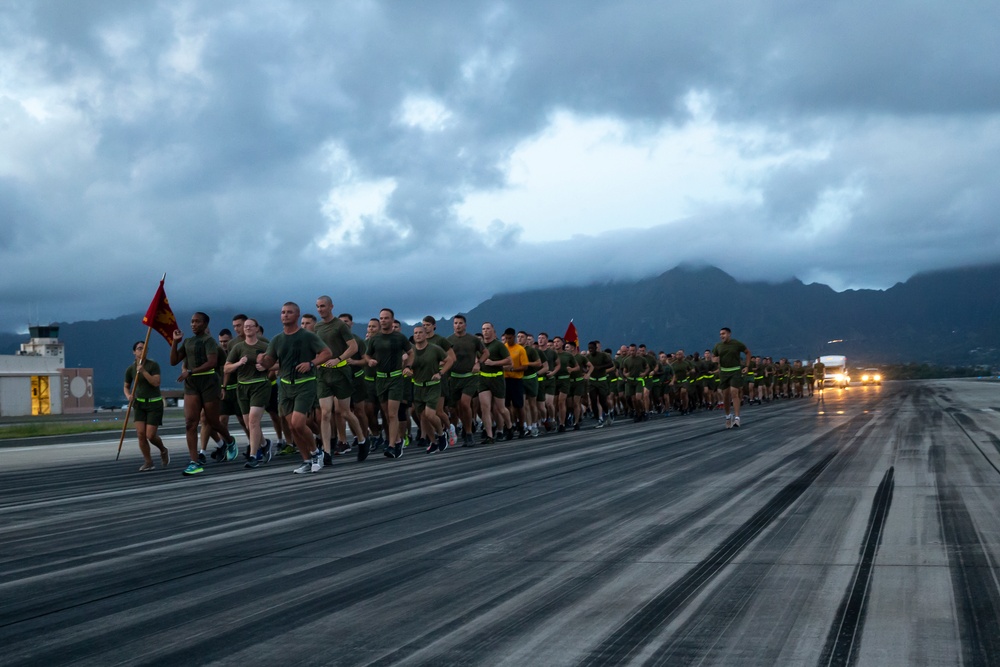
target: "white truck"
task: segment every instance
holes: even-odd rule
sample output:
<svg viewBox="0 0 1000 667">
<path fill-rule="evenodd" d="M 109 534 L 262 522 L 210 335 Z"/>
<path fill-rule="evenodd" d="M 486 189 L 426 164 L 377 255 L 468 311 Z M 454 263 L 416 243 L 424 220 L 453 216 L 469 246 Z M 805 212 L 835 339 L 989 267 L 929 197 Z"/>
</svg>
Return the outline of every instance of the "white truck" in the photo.
<svg viewBox="0 0 1000 667">
<path fill-rule="evenodd" d="M 824 374 L 823 387 L 834 386 L 842 388 L 849 386 L 851 380 L 848 369 L 846 356 L 840 355 L 827 355 L 819 357 L 818 361 L 824 365 Z"/>
</svg>

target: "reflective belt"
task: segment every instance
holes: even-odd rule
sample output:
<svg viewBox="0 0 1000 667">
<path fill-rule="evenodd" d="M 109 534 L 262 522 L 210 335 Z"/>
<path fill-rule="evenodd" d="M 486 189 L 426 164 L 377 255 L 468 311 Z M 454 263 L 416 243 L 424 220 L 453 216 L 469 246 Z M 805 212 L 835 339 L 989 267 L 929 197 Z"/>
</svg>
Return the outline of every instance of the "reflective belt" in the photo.
<svg viewBox="0 0 1000 667">
<path fill-rule="evenodd" d="M 440 380 L 434 381 L 420 382 L 414 381 L 413 384 L 419 387 L 427 387 L 439 384 Z"/>
<path fill-rule="evenodd" d="M 472 377 L 473 373 L 459 373 L 451 372 L 450 377 L 459 379 Z"/>
<path fill-rule="evenodd" d="M 503 375 L 503 371 L 498 371 L 500 372 L 488 373 L 484 372 L 480 372 L 480 376 L 489 378 L 502 376 Z"/>
<path fill-rule="evenodd" d="M 162 401 L 162 396 L 158 397 L 146 399 L 137 397 L 136 396 L 135 401 L 143 403 L 151 403 L 155 402 Z"/>
<path fill-rule="evenodd" d="M 209 371 L 204 371 L 196 373 L 190 373 L 191 376 L 201 376 L 214 375 L 216 371 L 212 370 L 207 370 Z"/>
<path fill-rule="evenodd" d="M 561 379 L 560 380 L 564 379 L 568 379 L 569 377 L 569 375 L 565 375 L 563 376 L 557 376 L 557 379 Z"/>
<path fill-rule="evenodd" d="M 224 389 L 229 390 L 236 389 L 238 386 L 238 382 L 237 384 L 227 385 L 225 385 Z"/>
<path fill-rule="evenodd" d="M 335 368 L 340 368 L 347 365 L 347 360 L 340 360 L 342 361 L 332 367 L 323 365 L 321 364 L 319 367 L 327 369 L 327 370 Z"/>
<path fill-rule="evenodd" d="M 729 373 L 739 371 L 741 367 L 737 366 L 738 367 L 721 367 L 721 371 Z"/>
<path fill-rule="evenodd" d="M 533 373 L 530 375 L 526 375 L 521 378 L 524 380 L 528 380 L 533 379 L 537 377 L 537 373 Z"/>
<path fill-rule="evenodd" d="M 294 385 L 302 384 L 307 382 L 316 380 L 315 376 L 308 377 L 299 379 L 292 381 L 285 378 L 281 378 L 280 380 L 283 384 Z"/>
<path fill-rule="evenodd" d="M 265 382 L 268 380 L 266 378 L 258 378 L 258 379 L 247 381 L 239 381 L 238 385 L 247 385 Z"/>
<path fill-rule="evenodd" d="M 365 372 L 364 369 L 360 369 L 354 373 L 354 377 L 363 377 Z"/>
<path fill-rule="evenodd" d="M 591 378 L 592 381 L 597 381 L 597 382 L 606 380 L 607 378 L 607 376 L 603 376 L 601 377 L 595 378 Z"/>
<path fill-rule="evenodd" d="M 379 378 L 398 377 L 402 375 L 402 370 L 395 370 L 397 371 L 392 371 L 388 373 L 381 372 L 377 372 L 376 375 Z"/>
</svg>

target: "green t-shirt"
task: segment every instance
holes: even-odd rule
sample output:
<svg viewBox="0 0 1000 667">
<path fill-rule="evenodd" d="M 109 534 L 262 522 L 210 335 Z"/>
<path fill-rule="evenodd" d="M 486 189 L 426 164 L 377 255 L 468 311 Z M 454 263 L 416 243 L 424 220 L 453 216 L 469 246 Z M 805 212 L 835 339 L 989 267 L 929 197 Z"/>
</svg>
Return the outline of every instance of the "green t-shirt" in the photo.
<svg viewBox="0 0 1000 667">
<path fill-rule="evenodd" d="M 160 389 L 150 384 L 142 374 L 138 374 L 134 391 L 135 398 L 147 399 L 156 398 L 161 396 Z M 147 358 L 144 362 L 144 370 L 151 376 L 159 375 L 161 371 L 159 364 L 157 362 Z M 136 364 L 134 363 L 125 371 L 124 381 L 125 385 L 130 386 L 137 375 Z"/>
<path fill-rule="evenodd" d="M 575 356 L 571 353 L 564 350 L 557 352 L 558 360 L 561 366 L 559 371 L 556 377 L 571 377 L 572 373 L 571 368 L 576 365 L 575 362 Z"/>
<path fill-rule="evenodd" d="M 377 332 L 368 342 L 368 355 L 377 361 L 376 371 L 387 374 L 402 369 L 402 357 L 405 352 L 409 352 L 412 346 L 407 338 L 399 332 L 394 331 L 387 334 Z"/>
<path fill-rule="evenodd" d="M 431 336 L 427 337 L 427 343 L 431 345 L 436 345 L 440 347 L 447 352 L 451 350 L 452 346 L 448 339 L 436 333 Z"/>
<path fill-rule="evenodd" d="M 599 351 L 589 356 L 589 359 L 594 368 L 592 375 L 593 377 L 598 378 L 607 376 L 609 369 L 613 367 L 613 362 L 611 356 L 607 352 Z"/>
<path fill-rule="evenodd" d="M 542 359 L 548 366 L 546 373 L 553 373 L 556 369 L 558 362 L 558 355 L 555 350 L 548 348 L 540 352 L 540 354 Z"/>
<path fill-rule="evenodd" d="M 482 340 L 478 337 L 470 334 L 466 334 L 462 336 L 452 335 L 447 339 L 456 355 L 456 360 L 449 371 L 453 374 L 464 374 L 471 373 L 475 363 L 481 355 L 485 347 Z"/>
<path fill-rule="evenodd" d="M 498 339 L 494 339 L 489 343 L 485 344 L 485 349 L 489 352 L 488 360 L 497 361 L 510 357 L 510 353 L 506 346 Z M 481 365 L 480 370 L 481 373 L 494 373 L 503 371 L 503 367 L 490 365 Z"/>
<path fill-rule="evenodd" d="M 228 364 L 238 362 L 246 355 L 247 363 L 239 367 L 235 373 L 235 381 L 245 383 L 268 377 L 268 371 L 259 371 L 256 367 L 256 360 L 259 353 L 266 352 L 268 344 L 258 338 L 255 344 L 251 345 L 244 340 L 235 341 L 230 343 L 230 349 L 226 360 Z M 233 381 L 233 373 L 230 373 L 230 381 Z"/>
<path fill-rule="evenodd" d="M 413 376 L 412 378 L 414 382 L 427 382 L 432 380 L 432 376 L 439 371 L 441 365 L 448 356 L 446 351 L 437 345 L 429 344 L 423 350 L 419 349 L 414 346 Z"/>
<path fill-rule="evenodd" d="M 627 356 L 622 362 L 621 368 L 626 377 L 634 379 L 638 377 L 649 370 L 647 359 L 643 356 Z"/>
<path fill-rule="evenodd" d="M 346 350 L 349 343 L 353 338 L 350 328 L 343 321 L 335 317 L 328 322 L 318 321 L 315 326 L 315 334 L 330 348 L 334 358 L 340 358 Z"/>
<path fill-rule="evenodd" d="M 725 372 L 731 372 L 738 369 L 741 365 L 741 353 L 747 352 L 747 347 L 741 342 L 732 338 L 727 342 L 720 342 L 715 345 L 711 354 L 718 356 L 721 369 Z"/>
<path fill-rule="evenodd" d="M 672 366 L 675 377 L 677 381 L 683 381 L 689 378 L 689 375 L 693 369 L 693 364 L 686 359 L 682 359 L 673 362 Z"/>
<path fill-rule="evenodd" d="M 298 329 L 294 334 L 279 333 L 269 342 L 266 351 L 266 356 L 277 359 L 282 379 L 293 382 L 298 379 L 310 376 L 315 377 L 315 372 L 313 368 L 304 374 L 298 373 L 295 367 L 304 362 L 311 362 L 319 352 L 328 348 L 317 335 L 304 329 Z"/>
<path fill-rule="evenodd" d="M 585 373 L 587 365 L 587 357 L 581 354 L 573 355 L 573 360 L 578 368 L 570 374 L 571 379 L 575 379 L 582 378 Z"/>
<path fill-rule="evenodd" d="M 190 371 L 200 367 L 206 363 L 212 355 L 215 355 L 217 360 L 221 357 L 220 348 L 216 340 L 206 333 L 198 336 L 194 336 L 184 339 L 181 345 L 185 352 L 184 367 Z M 204 372 L 211 369 L 203 369 L 198 372 Z"/>
<path fill-rule="evenodd" d="M 525 351 L 528 362 L 528 367 L 524 371 L 525 377 L 537 374 L 540 369 L 540 366 L 531 365 L 540 360 L 541 356 L 536 348 L 532 346 L 525 347 Z"/>
</svg>

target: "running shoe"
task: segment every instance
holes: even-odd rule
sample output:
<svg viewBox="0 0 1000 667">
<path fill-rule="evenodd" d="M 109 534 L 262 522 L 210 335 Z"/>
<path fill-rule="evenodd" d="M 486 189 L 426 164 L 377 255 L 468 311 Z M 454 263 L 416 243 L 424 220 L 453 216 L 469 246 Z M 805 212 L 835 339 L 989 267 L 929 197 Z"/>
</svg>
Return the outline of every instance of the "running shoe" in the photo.
<svg viewBox="0 0 1000 667">
<path fill-rule="evenodd" d="M 425 450 L 428 453 L 432 453 L 438 450 L 440 445 L 440 442 L 438 438 L 435 438 L 430 441 Z"/>
<path fill-rule="evenodd" d="M 244 468 L 249 469 L 255 469 L 259 467 L 261 463 L 259 459 L 255 457 L 252 457 L 245 463 Z"/>
<path fill-rule="evenodd" d="M 187 476 L 199 474 L 204 472 L 204 468 L 202 466 L 199 462 L 191 461 L 185 469 L 184 468 L 183 474 Z"/>
<path fill-rule="evenodd" d="M 449 428 L 447 435 L 448 441 L 448 446 L 454 446 L 457 441 L 457 437 L 455 429 L 452 424 Z"/>
<path fill-rule="evenodd" d="M 358 447 L 357 458 L 358 462 L 362 462 L 366 460 L 370 452 L 370 444 L 367 438 L 364 442 L 359 442 Z"/>
<path fill-rule="evenodd" d="M 262 457 L 260 451 L 258 454 L 262 460 L 263 463 L 267 463 L 272 460 L 273 452 L 272 444 L 271 440 L 265 438 L 264 444 L 262 450 Z"/>
<path fill-rule="evenodd" d="M 513 428 L 509 427 L 504 430 L 504 439 L 508 441 L 514 440 L 513 439 L 514 435 Z"/>
<path fill-rule="evenodd" d="M 394 458 L 393 446 L 386 444 L 383 450 L 383 455 L 387 458 Z"/>
<path fill-rule="evenodd" d="M 495 444 L 496 440 L 492 437 L 487 436 L 482 440 L 482 444 L 485 445 Z"/>
<path fill-rule="evenodd" d="M 168 466 L 170 462 L 170 456 L 168 450 L 164 449 L 160 454 L 162 465 L 164 468 Z"/>
<path fill-rule="evenodd" d="M 463 433 L 463 440 L 462 447 L 464 448 L 473 447 L 474 445 L 473 437 L 467 433 Z"/>
<path fill-rule="evenodd" d="M 447 434 L 442 434 L 438 441 L 438 450 L 442 452 L 446 451 L 450 447 L 449 439 Z"/>
<path fill-rule="evenodd" d="M 226 460 L 227 446 L 223 444 L 219 444 L 212 452 L 210 456 L 214 461 L 219 462 Z"/>
<path fill-rule="evenodd" d="M 292 471 L 296 474 L 301 474 L 310 473 L 312 470 L 312 466 L 311 461 L 306 461 Z"/>
<path fill-rule="evenodd" d="M 231 442 L 227 444 L 226 451 L 226 460 L 231 461 L 235 460 L 239 455 L 239 450 L 237 442 L 234 437 Z"/>
<path fill-rule="evenodd" d="M 150 463 L 145 463 L 140 467 L 138 471 L 141 472 L 146 472 L 151 471 L 155 468 L 154 467 L 151 461 Z"/>
<path fill-rule="evenodd" d="M 403 450 L 406 445 L 402 442 L 398 442 L 394 448 L 393 455 L 394 458 L 397 459 L 401 458 L 403 454 Z"/>
<path fill-rule="evenodd" d="M 324 462 L 323 451 L 324 450 L 318 449 L 311 454 L 311 472 L 315 473 L 320 471 L 323 467 Z"/>
<path fill-rule="evenodd" d="M 326 466 L 332 466 L 332 457 L 330 453 L 323 452 L 323 465 Z"/>
<path fill-rule="evenodd" d="M 599 418 L 595 427 L 596 428 L 602 428 L 605 426 L 605 422 L 603 418 Z"/>
<path fill-rule="evenodd" d="M 725 428 L 727 429 L 731 429 L 733 425 L 733 415 L 731 414 L 727 414 L 725 418 Z"/>
<path fill-rule="evenodd" d="M 199 451 L 198 456 L 198 463 L 203 466 L 207 463 L 207 459 L 206 459 L 204 451 Z"/>
<path fill-rule="evenodd" d="M 739 416 L 735 416 L 733 420 L 733 425 L 732 423 L 733 428 L 739 428 L 740 426 L 740 418 Z"/>
</svg>

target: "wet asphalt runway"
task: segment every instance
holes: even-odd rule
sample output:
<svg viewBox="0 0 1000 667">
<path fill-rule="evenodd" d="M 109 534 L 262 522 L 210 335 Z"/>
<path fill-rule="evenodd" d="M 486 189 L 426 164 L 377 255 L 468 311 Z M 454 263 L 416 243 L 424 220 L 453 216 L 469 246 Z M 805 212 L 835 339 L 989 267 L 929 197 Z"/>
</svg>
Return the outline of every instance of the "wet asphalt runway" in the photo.
<svg viewBox="0 0 1000 667">
<path fill-rule="evenodd" d="M 807 398 L 745 409 L 743 428 L 726 432 L 719 412 L 661 419 L 431 455 L 411 448 L 396 462 L 376 454 L 362 465 L 350 457 L 315 475 L 294 475 L 287 456 L 253 472 L 236 463 L 211 465 L 200 478 L 182 478 L 184 444 L 174 436 L 166 442 L 176 456 L 169 469 L 137 474 L 141 460 L 132 439 L 116 464 L 114 441 L 0 449 L 0 663 L 7 665 L 117 664 L 362 665 L 987 665 L 1000 660 L 1000 384 L 942 381 L 827 391 L 823 404 Z"/>
</svg>

